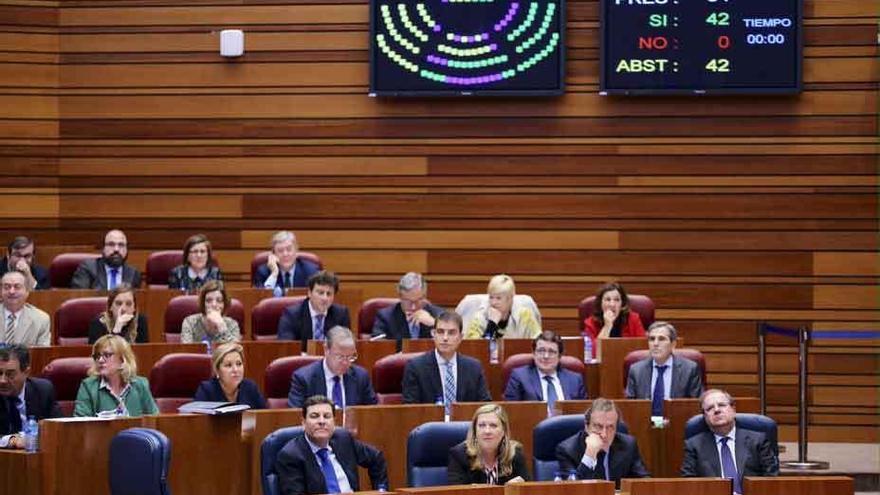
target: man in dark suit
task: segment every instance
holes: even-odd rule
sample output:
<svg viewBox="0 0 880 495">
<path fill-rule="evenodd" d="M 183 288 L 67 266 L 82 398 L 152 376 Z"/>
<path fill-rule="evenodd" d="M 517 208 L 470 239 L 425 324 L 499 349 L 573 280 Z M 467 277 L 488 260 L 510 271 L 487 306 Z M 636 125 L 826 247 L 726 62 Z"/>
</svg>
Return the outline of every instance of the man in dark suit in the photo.
<svg viewBox="0 0 880 495">
<path fill-rule="evenodd" d="M 357 405 L 373 405 L 378 403 L 368 372 L 363 368 L 353 364 L 357 357 L 355 341 L 350 329 L 336 325 L 327 332 L 324 359 L 299 369 L 292 374 L 288 402 L 288 407 L 301 407 L 307 398 L 316 395 L 321 395 L 331 398 L 337 408 L 342 408 Z"/>
<path fill-rule="evenodd" d="M 25 445 L 21 432 L 28 417 L 33 416 L 38 420 L 62 416 L 55 399 L 54 387 L 48 380 L 29 377 L 30 369 L 30 357 L 27 347 L 20 345 L 0 347 L 0 448 L 23 449 Z"/>
<path fill-rule="evenodd" d="M 373 490 L 388 488 L 387 467 L 382 452 L 353 438 L 345 429 L 335 429 L 333 402 L 324 396 L 312 396 L 302 405 L 304 435 L 296 437 L 286 444 L 278 454 L 275 464 L 280 490 L 283 495 L 318 494 L 355 492 L 360 491 L 357 466 L 367 468 Z"/>
<path fill-rule="evenodd" d="M 622 478 L 637 478 L 648 477 L 649 473 L 643 463 L 635 438 L 629 435 L 617 431 L 617 426 L 620 419 L 619 411 L 611 400 L 597 397 L 585 414 L 585 430 L 563 441 L 556 447 L 556 455 L 561 471 L 575 471 L 578 479 L 602 479 L 614 481 L 618 489 Z"/>
<path fill-rule="evenodd" d="M 313 262 L 298 257 L 298 245 L 295 235 L 289 231 L 278 231 L 271 237 L 271 252 L 266 263 L 258 267 L 254 275 L 253 285 L 257 288 L 266 288 L 273 289 L 277 287 L 284 290 L 294 287 L 305 287 L 311 275 L 319 271 L 319 267 Z"/>
<path fill-rule="evenodd" d="M 384 308 L 377 313 L 374 322 L 372 332 L 373 337 L 383 336 L 388 339 L 396 339 L 398 352 L 402 346 L 402 339 L 430 338 L 436 316 L 443 312 L 442 308 L 426 301 L 427 285 L 421 273 L 409 272 L 400 279 L 397 288 L 400 300 L 397 304 Z"/>
<path fill-rule="evenodd" d="M 581 400 L 586 399 L 587 395 L 582 375 L 563 368 L 560 364 L 561 356 L 564 348 L 562 339 L 553 331 L 546 330 L 533 340 L 533 354 L 534 360 L 532 364 L 516 368 L 512 371 L 504 393 L 504 401 L 542 401 L 547 402 L 549 410 L 553 410 L 553 406 L 557 400 Z"/>
<path fill-rule="evenodd" d="M 104 237 L 101 257 L 83 261 L 75 271 L 71 281 L 71 288 L 88 289 L 95 289 L 104 291 L 111 290 L 122 283 L 126 283 L 135 288 L 141 287 L 141 274 L 137 269 L 127 264 L 128 246 L 126 235 L 120 230 L 110 230 Z"/>
<path fill-rule="evenodd" d="M 442 312 L 436 319 L 435 327 L 432 333 L 436 349 L 427 352 L 409 361 L 405 367 L 402 385 L 403 403 L 444 403 L 449 414 L 453 402 L 487 402 L 491 400 L 482 367 L 479 361 L 471 357 L 456 353 L 463 337 L 461 316 L 453 312 Z"/>
<path fill-rule="evenodd" d="M 725 391 L 711 388 L 702 394 L 700 402 L 704 420 L 710 430 L 691 437 L 685 441 L 685 453 L 681 468 L 681 476 L 686 477 L 723 477 L 732 479 L 734 493 L 742 494 L 742 480 L 744 476 L 777 476 L 779 468 L 777 456 L 765 433 L 736 427 L 736 412 L 734 399 Z"/>
<path fill-rule="evenodd" d="M 308 281 L 308 297 L 301 304 L 288 306 L 283 312 L 278 324 L 278 340 L 300 340 L 304 350 L 309 339 L 324 340 L 326 335 L 326 331 L 336 326 L 350 327 L 350 315 L 347 307 L 332 303 L 339 288 L 339 278 L 332 272 L 320 271 L 311 276 Z"/>
<path fill-rule="evenodd" d="M 44 290 L 50 288 L 50 282 L 47 268 L 35 264 L 35 245 L 32 239 L 25 236 L 18 236 L 13 239 L 7 247 L 7 254 L 4 258 L 0 259 L 0 278 L 9 271 L 18 271 L 24 274 L 27 280 L 28 290 Z"/>
<path fill-rule="evenodd" d="M 652 416 L 663 416 L 663 400 L 671 398 L 698 398 L 702 392 L 702 381 L 699 366 L 693 361 L 681 356 L 673 356 L 677 338 L 677 332 L 673 325 L 667 322 L 658 321 L 653 323 L 648 329 L 648 341 L 650 357 L 632 365 L 629 370 L 625 394 L 628 399 L 652 399 Z"/>
</svg>

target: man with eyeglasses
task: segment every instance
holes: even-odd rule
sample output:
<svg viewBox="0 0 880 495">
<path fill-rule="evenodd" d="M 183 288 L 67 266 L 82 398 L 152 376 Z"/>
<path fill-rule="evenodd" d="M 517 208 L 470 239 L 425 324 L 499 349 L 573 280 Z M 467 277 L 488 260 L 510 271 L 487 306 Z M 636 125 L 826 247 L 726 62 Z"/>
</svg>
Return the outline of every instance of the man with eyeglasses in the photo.
<svg viewBox="0 0 880 495">
<path fill-rule="evenodd" d="M 426 403 L 443 404 L 448 414 L 454 402 L 487 402 L 491 400 L 482 366 L 477 359 L 457 353 L 463 337 L 461 316 L 454 312 L 445 311 L 436 317 L 435 327 L 432 332 L 435 348 L 411 360 L 406 364 L 402 384 L 403 403 Z"/>
<path fill-rule="evenodd" d="M 533 340 L 533 360 L 531 364 L 519 367 L 513 370 L 508 381 L 504 394 L 504 401 L 542 401 L 547 403 L 548 409 L 553 410 L 556 400 L 582 400 L 587 398 L 583 377 L 579 374 L 564 368 L 560 364 L 563 348 L 563 341 L 554 331 L 546 330 Z"/>
<path fill-rule="evenodd" d="M 30 356 L 27 346 L 18 345 L 10 346 L 0 346 L 0 448 L 17 449 L 25 449 L 25 442 L 21 433 L 28 417 L 33 416 L 38 420 L 62 416 L 56 400 L 53 384 L 48 380 L 30 377 Z"/>
<path fill-rule="evenodd" d="M 50 288 L 50 282 L 47 268 L 35 264 L 35 244 L 33 240 L 25 236 L 17 236 L 7 245 L 7 254 L 4 258 L 0 259 L 0 277 L 10 271 L 21 271 L 26 277 L 29 290 L 44 290 Z"/>
<path fill-rule="evenodd" d="M 396 340 L 398 352 L 401 348 L 403 339 L 431 338 L 431 331 L 434 326 L 436 317 L 445 310 L 441 307 L 430 303 L 426 300 L 427 292 L 427 284 L 421 273 L 408 272 L 400 280 L 397 287 L 399 298 L 399 303 L 387 307 L 377 312 L 372 329 L 372 336 Z"/>
<path fill-rule="evenodd" d="M 88 289 L 95 289 L 105 291 L 112 290 L 122 283 L 128 284 L 135 288 L 141 287 L 141 275 L 139 271 L 126 263 L 128 255 L 128 245 L 126 235 L 120 230 L 115 229 L 106 233 L 103 239 L 102 254 L 99 258 L 84 260 L 75 271 L 71 281 L 71 288 Z"/>
<path fill-rule="evenodd" d="M 297 370 L 292 374 L 288 402 L 288 407 L 301 407 L 307 398 L 316 395 L 328 396 L 336 407 L 343 409 L 348 406 L 361 405 L 374 405 L 378 402 L 367 371 L 354 363 L 357 359 L 355 341 L 350 329 L 340 326 L 335 326 L 328 331 L 325 342 L 325 350 L 323 359 Z"/>
<path fill-rule="evenodd" d="M 614 481 L 619 490 L 621 478 L 642 478 L 650 476 L 641 458 L 635 437 L 618 431 L 618 422 L 621 420 L 619 410 L 611 399 L 597 398 L 592 402 L 591 406 L 585 413 L 585 430 L 570 437 L 558 445 L 555 452 L 561 471 L 576 472 L 577 479 L 589 480 L 594 479 Z"/>
<path fill-rule="evenodd" d="M 778 459 L 767 435 L 762 432 L 737 427 L 735 401 L 727 392 L 717 389 L 709 389 L 700 396 L 702 416 L 709 430 L 688 438 L 685 442 L 685 451 L 680 473 L 684 477 L 723 477 L 732 479 L 734 493 L 741 494 L 743 476 L 778 476 Z"/>
</svg>

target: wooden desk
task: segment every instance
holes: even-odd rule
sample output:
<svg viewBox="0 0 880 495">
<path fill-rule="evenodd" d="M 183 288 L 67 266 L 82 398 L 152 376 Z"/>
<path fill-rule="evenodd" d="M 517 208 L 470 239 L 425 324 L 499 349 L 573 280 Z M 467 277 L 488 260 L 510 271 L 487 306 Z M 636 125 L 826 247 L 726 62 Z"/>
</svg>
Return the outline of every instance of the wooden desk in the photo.
<svg viewBox="0 0 880 495">
<path fill-rule="evenodd" d="M 200 415 L 178 415 L 143 416 L 143 426 L 156 429 L 165 434 L 171 443 L 172 449 L 168 480 L 170 492 L 174 494 L 202 495 L 231 494 L 246 494 L 250 486 L 250 471 L 246 468 L 249 457 L 248 446 L 242 441 L 241 428 L 241 416 L 236 414 L 216 416 Z"/>
<path fill-rule="evenodd" d="M 732 491 L 732 480 L 721 478 L 643 478 L 641 479 L 621 479 L 621 494 L 638 495 L 665 495 L 671 493 L 677 495 L 730 495 Z"/>
<path fill-rule="evenodd" d="M 430 495 L 505 495 L 505 487 L 501 486 L 479 485 L 451 485 L 449 486 L 421 487 L 419 488 L 400 488 L 393 490 L 397 493 L 419 495 L 423 494 Z"/>
<path fill-rule="evenodd" d="M 579 481 L 545 482 L 536 482 L 512 483 L 505 486 L 505 495 L 613 495 L 615 492 L 615 486 L 613 482 L 596 480 L 581 480 Z"/>
<path fill-rule="evenodd" d="M 844 476 L 785 476 L 783 477 L 745 477 L 743 487 L 744 495 L 842 495 L 854 493 L 854 482 L 852 478 Z"/>
<path fill-rule="evenodd" d="M 76 494 L 109 495 L 108 470 L 110 442 L 117 433 L 128 428 L 143 426 L 143 418 L 123 418 L 111 420 L 97 420 L 78 422 L 65 422 L 54 420 L 44 420 L 40 422 L 40 444 L 42 460 L 41 466 L 43 489 L 43 495 L 65 495 Z M 172 453 L 172 461 L 176 457 Z"/>
<path fill-rule="evenodd" d="M 374 446 L 383 452 L 388 465 L 389 488 L 393 490 L 406 485 L 406 445 L 408 436 L 411 430 L 424 423 L 434 421 L 443 421 L 444 417 L 443 407 L 431 404 L 354 406 L 346 408 L 343 424 L 349 430 L 360 440 Z M 361 486 L 371 486 L 365 471 L 360 469 Z"/>
<path fill-rule="evenodd" d="M 0 493 L 12 495 L 40 495 L 42 487 L 40 474 L 43 457 L 42 453 L 29 454 L 19 450 L 10 450 L 2 449 L 0 453 Z"/>
<path fill-rule="evenodd" d="M 647 340 L 642 337 L 634 338 L 598 338 L 599 351 L 596 355 L 600 357 L 599 376 L 599 396 L 612 399 L 623 398 L 625 385 L 623 375 L 623 364 L 626 356 L 630 351 L 647 349 Z"/>
</svg>

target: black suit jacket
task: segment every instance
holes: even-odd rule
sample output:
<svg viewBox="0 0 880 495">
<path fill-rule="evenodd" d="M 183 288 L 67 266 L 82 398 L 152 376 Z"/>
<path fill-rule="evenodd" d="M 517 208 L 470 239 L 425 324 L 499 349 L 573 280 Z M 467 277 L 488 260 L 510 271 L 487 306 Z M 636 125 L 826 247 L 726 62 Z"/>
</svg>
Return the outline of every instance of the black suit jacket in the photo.
<svg viewBox="0 0 880 495">
<path fill-rule="evenodd" d="M 283 312 L 278 324 L 278 340 L 300 340 L 305 350 L 308 340 L 313 338 L 312 318 L 309 309 L 309 301 L 307 297 L 301 304 L 288 306 Z M 338 325 L 350 328 L 350 317 L 348 308 L 334 303 L 328 310 L 324 322 L 324 332 Z"/>
<path fill-rule="evenodd" d="M 320 270 L 318 265 L 302 258 L 297 258 L 295 262 L 294 278 L 292 282 L 292 287 L 307 287 L 309 277 Z M 271 274 L 267 264 L 263 264 L 258 267 L 254 274 L 253 284 L 255 288 L 264 288 L 265 282 Z M 277 287 L 283 287 L 283 276 L 280 272 L 275 283 Z"/>
<path fill-rule="evenodd" d="M 30 377 L 26 379 L 25 388 L 25 404 L 26 416 L 35 416 L 38 421 L 42 419 L 59 417 L 62 415 L 59 407 L 55 399 L 55 393 L 54 388 L 51 382 L 44 379 Z M 11 423 L 7 407 L 0 407 L 0 435 L 7 435 L 17 433 L 17 431 L 12 431 Z M 1 406 L 6 406 L 5 401 Z"/>
<path fill-rule="evenodd" d="M 45 290 L 51 288 L 48 270 L 41 266 L 34 264 L 30 268 L 32 274 L 37 283 L 35 290 Z M 0 278 L 9 271 L 9 266 L 8 257 L 3 257 L 0 261 Z"/>
<path fill-rule="evenodd" d="M 103 258 L 97 258 L 84 260 L 75 271 L 71 281 L 71 288 L 108 290 L 107 276 L 106 271 L 106 264 Z M 122 267 L 122 275 L 121 282 L 129 284 L 136 289 L 141 286 L 141 276 L 140 271 L 125 263 Z"/>
<path fill-rule="evenodd" d="M 702 380 L 698 364 L 692 360 L 679 356 L 674 356 L 671 383 L 670 398 L 695 398 L 700 397 L 702 390 Z M 653 368 L 653 358 L 649 357 L 632 365 L 629 370 L 625 392 L 626 399 L 651 399 L 653 392 L 651 388 L 651 383 Z"/>
<path fill-rule="evenodd" d="M 288 407 L 301 407 L 306 399 L 314 395 L 323 395 L 332 399 L 332 391 L 326 390 L 326 380 L 323 365 L 324 361 L 320 360 L 297 370 L 292 374 L 290 391 L 288 397 Z M 342 378 L 345 395 L 345 407 L 359 405 L 374 405 L 378 402 L 368 374 L 364 368 L 353 364 Z"/>
<path fill-rule="evenodd" d="M 452 485 L 477 484 L 486 484 L 487 480 L 485 472 L 481 469 L 472 470 L 470 466 L 470 462 L 467 455 L 465 441 L 449 449 L 449 461 L 447 469 L 447 484 Z M 512 479 L 518 476 L 522 477 L 526 481 L 532 480 L 522 450 L 521 446 L 516 449 L 511 472 L 508 476 L 499 477 L 497 484 L 503 485 Z"/>
<path fill-rule="evenodd" d="M 382 309 L 376 315 L 371 333 L 374 337 L 385 333 L 385 338 L 397 340 L 398 344 L 398 352 L 401 348 L 402 344 L 402 339 L 411 339 L 408 321 L 400 303 L 398 303 Z M 445 310 L 441 307 L 428 303 L 423 306 L 430 315 L 436 318 Z M 432 327 L 420 324 L 420 329 L 419 338 L 431 338 L 431 333 Z"/>
<path fill-rule="evenodd" d="M 779 467 L 777 457 L 769 441 L 764 433 L 737 427 L 735 434 L 735 459 L 738 475 L 741 481 L 744 476 L 777 476 Z M 685 452 L 680 474 L 684 477 L 721 477 L 720 461 L 714 435 L 710 430 L 689 438 L 685 442 Z"/>
<path fill-rule="evenodd" d="M 303 435 L 296 437 L 286 444 L 279 453 L 275 463 L 280 488 L 282 495 L 319 494 L 327 493 L 327 487 L 319 461 Z M 388 484 L 386 462 L 382 452 L 369 445 L 356 440 L 345 429 L 337 428 L 330 440 L 330 447 L 341 465 L 352 488 L 356 492 L 360 490 L 358 478 L 357 465 L 367 469 L 371 480 L 372 488 L 377 489 L 379 484 Z"/>
<path fill-rule="evenodd" d="M 409 361 L 405 367 L 402 387 L 403 403 L 435 403 L 443 398 L 443 388 L 435 350 L 431 350 Z M 490 402 L 491 398 L 480 362 L 474 358 L 457 353 L 456 402 Z"/>
<path fill-rule="evenodd" d="M 617 431 L 610 447 L 610 459 L 609 463 L 610 479 L 615 482 L 617 488 L 621 487 L 619 481 L 623 478 L 642 478 L 650 476 L 641 458 L 637 443 L 634 437 Z M 586 432 L 582 431 L 559 444 L 556 449 L 556 455 L 561 471 L 576 471 L 578 479 L 605 479 L 604 464 L 604 453 L 599 454 L 595 468 L 591 469 L 581 462 L 586 448 L 585 444 Z"/>
</svg>

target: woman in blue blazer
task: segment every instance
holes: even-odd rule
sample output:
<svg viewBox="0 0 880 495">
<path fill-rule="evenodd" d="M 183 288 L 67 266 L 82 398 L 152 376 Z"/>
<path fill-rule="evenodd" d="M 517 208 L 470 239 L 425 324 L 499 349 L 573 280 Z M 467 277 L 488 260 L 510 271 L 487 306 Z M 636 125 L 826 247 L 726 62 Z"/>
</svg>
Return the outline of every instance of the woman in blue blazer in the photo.
<svg viewBox="0 0 880 495">
<path fill-rule="evenodd" d="M 257 386 L 252 380 L 244 378 L 244 364 L 243 349 L 240 344 L 232 342 L 217 346 L 213 353 L 212 360 L 215 377 L 201 383 L 194 397 L 194 401 L 230 402 L 248 405 L 253 409 L 266 409 L 266 403 Z"/>
</svg>

